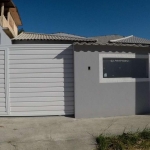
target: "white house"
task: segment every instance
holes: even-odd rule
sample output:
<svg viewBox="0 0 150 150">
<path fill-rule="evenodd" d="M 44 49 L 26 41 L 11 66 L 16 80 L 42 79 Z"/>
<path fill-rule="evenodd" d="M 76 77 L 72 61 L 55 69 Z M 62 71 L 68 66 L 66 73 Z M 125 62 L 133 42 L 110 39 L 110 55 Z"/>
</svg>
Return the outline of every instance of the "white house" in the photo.
<svg viewBox="0 0 150 150">
<path fill-rule="evenodd" d="M 78 118 L 116 116 L 150 113 L 149 86 L 149 66 L 150 40 L 148 40 L 132 36 L 126 37 L 115 35 L 89 38 L 63 33 L 47 34 L 43 34 L 23 32 L 18 35 L 18 26 L 22 24 L 17 9 L 11 0 L 3 1 L 1 8 L 0 33 L 1 36 L 0 41 L 0 116 L 32 116 L 55 115 L 74 115 Z"/>
</svg>

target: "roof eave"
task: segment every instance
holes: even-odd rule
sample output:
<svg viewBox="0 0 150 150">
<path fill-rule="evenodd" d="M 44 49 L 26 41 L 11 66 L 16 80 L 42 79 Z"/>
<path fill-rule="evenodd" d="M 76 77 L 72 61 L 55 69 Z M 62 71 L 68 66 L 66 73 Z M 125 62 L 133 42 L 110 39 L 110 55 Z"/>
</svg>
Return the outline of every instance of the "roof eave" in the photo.
<svg viewBox="0 0 150 150">
<path fill-rule="evenodd" d="M 121 46 L 125 47 L 123 46 L 132 47 L 150 47 L 150 45 L 148 44 L 130 44 L 116 43 L 92 43 L 94 42 L 88 43 L 84 42 L 78 43 L 80 42 L 74 42 L 73 45 L 78 45 L 82 46 L 86 45 L 90 46 L 88 45 L 101 46 Z"/>
</svg>

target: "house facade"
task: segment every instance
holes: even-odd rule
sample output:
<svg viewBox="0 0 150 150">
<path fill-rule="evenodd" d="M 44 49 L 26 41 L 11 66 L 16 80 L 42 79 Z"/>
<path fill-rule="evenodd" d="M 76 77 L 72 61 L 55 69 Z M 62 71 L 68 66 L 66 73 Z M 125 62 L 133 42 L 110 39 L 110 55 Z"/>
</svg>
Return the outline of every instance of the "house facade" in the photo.
<svg viewBox="0 0 150 150">
<path fill-rule="evenodd" d="M 4 56 L 2 59 L 6 62 L 2 62 L 2 68 L 6 68 L 3 72 L 3 76 L 6 78 L 2 80 L 3 85 L 2 90 L 3 92 L 1 96 L 2 100 L 0 105 L 2 105 L 0 115 L 7 116 L 32 116 L 55 115 L 74 115 L 74 58 L 73 45 L 70 43 L 77 42 L 95 42 L 95 40 L 67 34 L 62 33 L 56 34 L 48 34 L 50 35 L 27 33 L 22 33 L 12 40 L 13 45 L 8 45 L 1 47 L 1 51 Z M 26 43 L 18 44 L 24 41 Z"/>
<path fill-rule="evenodd" d="M 3 0 L 1 7 L 1 23 L 0 32 L 1 36 L 0 51 L 0 116 L 43 116 L 47 115 L 51 116 L 58 115 L 73 115 L 77 118 L 103 117 L 141 114 L 150 113 L 149 86 L 149 63 L 150 41 L 148 40 L 132 36 L 126 37 L 116 35 L 95 37 L 89 38 L 64 33 L 46 34 L 22 32 L 22 33 L 18 35 L 18 26 L 22 24 L 16 7 L 11 0 Z"/>
<path fill-rule="evenodd" d="M 150 57 L 149 53 L 150 51 L 150 47 L 138 44 L 128 43 L 114 43 L 116 44 L 111 43 L 85 44 L 87 43 L 80 44 L 78 43 L 74 45 L 74 59 L 75 97 L 75 117 L 78 118 L 101 117 L 106 117 L 134 115 L 139 115 L 146 114 L 150 113 L 149 82 L 149 63 Z"/>
</svg>

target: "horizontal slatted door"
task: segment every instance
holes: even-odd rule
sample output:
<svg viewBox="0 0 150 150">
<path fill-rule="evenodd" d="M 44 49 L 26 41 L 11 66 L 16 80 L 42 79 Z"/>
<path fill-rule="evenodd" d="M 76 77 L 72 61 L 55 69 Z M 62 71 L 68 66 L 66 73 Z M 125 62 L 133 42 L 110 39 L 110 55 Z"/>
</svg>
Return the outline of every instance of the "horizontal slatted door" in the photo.
<svg viewBox="0 0 150 150">
<path fill-rule="evenodd" d="M 11 48 L 9 54 L 9 62 L 10 84 L 10 94 L 11 116 L 34 116 L 39 115 L 37 116 L 44 115 L 70 115 L 74 114 L 74 86 L 73 51 L 72 46 L 68 45 L 52 44 L 48 46 L 41 45 L 37 46 L 27 47 L 26 46 Z"/>
<path fill-rule="evenodd" d="M 5 75 L 6 71 L 5 58 L 5 50 L 1 50 L 0 48 L 0 115 L 6 115 L 7 113 L 7 108 L 6 104 L 7 106 L 6 101 L 6 80 Z"/>
</svg>

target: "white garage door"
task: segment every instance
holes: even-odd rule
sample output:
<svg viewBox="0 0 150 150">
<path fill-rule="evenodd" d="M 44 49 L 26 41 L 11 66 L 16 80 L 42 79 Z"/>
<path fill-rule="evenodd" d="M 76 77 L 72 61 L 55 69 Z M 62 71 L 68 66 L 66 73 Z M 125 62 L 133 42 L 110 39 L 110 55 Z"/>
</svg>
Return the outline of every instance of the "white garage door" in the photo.
<svg viewBox="0 0 150 150">
<path fill-rule="evenodd" d="M 7 68 L 5 61 L 5 50 L 1 49 L 0 50 L 0 115 L 6 115 L 7 113 L 7 107 L 6 92 L 6 87 L 7 89 L 6 84 L 7 81 L 6 80 L 6 75 L 5 77 L 6 71 L 6 66 Z"/>
<path fill-rule="evenodd" d="M 14 116 L 23 116 L 46 115 L 70 115 L 74 114 L 74 85 L 73 50 L 71 45 L 65 44 L 59 45 L 61 44 L 52 44 L 50 45 L 28 45 L 14 46 L 10 48 L 9 55 L 9 63 L 10 91 L 9 99 L 10 101 L 10 114 Z"/>
</svg>

